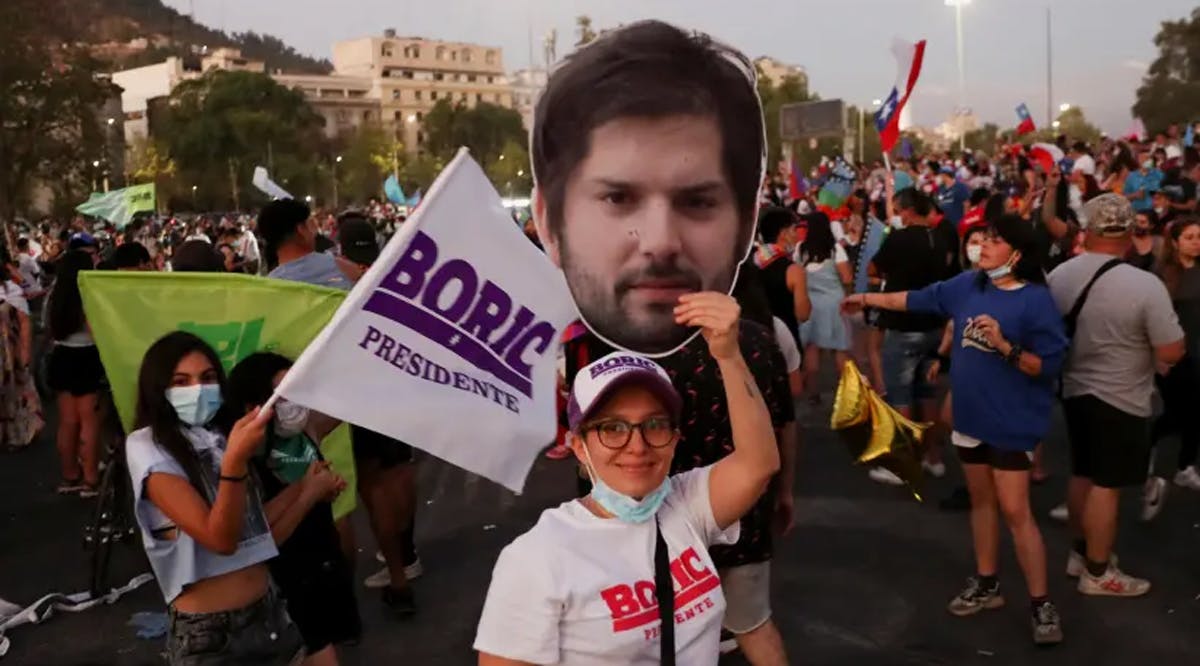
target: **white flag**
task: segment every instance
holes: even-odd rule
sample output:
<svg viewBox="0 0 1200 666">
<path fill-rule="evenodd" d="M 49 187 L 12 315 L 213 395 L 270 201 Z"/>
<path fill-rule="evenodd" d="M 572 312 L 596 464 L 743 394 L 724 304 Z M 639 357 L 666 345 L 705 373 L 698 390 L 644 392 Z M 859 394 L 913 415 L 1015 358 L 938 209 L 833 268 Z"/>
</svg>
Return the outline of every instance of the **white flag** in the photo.
<svg viewBox="0 0 1200 666">
<path fill-rule="evenodd" d="M 296 362 L 277 392 L 290 400 L 403 441 L 519 492 L 538 452 L 554 440 L 556 432 L 556 356 L 562 330 L 577 316 L 561 272 L 526 238 L 475 161 L 462 149 L 435 182 L 414 215 L 405 222 L 327 325 Z"/>
<path fill-rule="evenodd" d="M 293 199 L 292 195 L 270 179 L 268 172 L 263 166 L 256 166 L 252 176 L 252 184 L 258 189 L 274 199 Z"/>
</svg>

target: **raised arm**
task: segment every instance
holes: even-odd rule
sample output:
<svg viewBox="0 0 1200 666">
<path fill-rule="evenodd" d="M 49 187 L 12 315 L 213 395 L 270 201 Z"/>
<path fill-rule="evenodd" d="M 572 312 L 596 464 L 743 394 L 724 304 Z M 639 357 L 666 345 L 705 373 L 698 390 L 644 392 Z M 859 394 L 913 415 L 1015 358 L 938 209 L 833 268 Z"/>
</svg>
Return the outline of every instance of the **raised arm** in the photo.
<svg viewBox="0 0 1200 666">
<path fill-rule="evenodd" d="M 713 292 L 684 295 L 675 310 L 676 321 L 683 325 L 700 327 L 722 376 L 735 450 L 713 466 L 709 481 L 710 502 L 715 521 L 722 530 L 740 519 L 762 495 L 771 479 L 780 470 L 780 454 L 770 416 L 762 394 L 740 351 L 738 340 L 740 308 L 732 297 Z"/>
<path fill-rule="evenodd" d="M 161 472 L 150 473 L 145 482 L 146 494 L 150 501 L 180 529 L 206 548 L 222 555 L 231 555 L 236 551 L 242 530 L 247 496 L 246 487 L 249 460 L 263 440 L 266 426 L 271 422 L 272 411 L 255 409 L 239 420 L 232 429 L 220 471 L 220 478 L 215 500 L 210 506 L 185 477 Z"/>
</svg>

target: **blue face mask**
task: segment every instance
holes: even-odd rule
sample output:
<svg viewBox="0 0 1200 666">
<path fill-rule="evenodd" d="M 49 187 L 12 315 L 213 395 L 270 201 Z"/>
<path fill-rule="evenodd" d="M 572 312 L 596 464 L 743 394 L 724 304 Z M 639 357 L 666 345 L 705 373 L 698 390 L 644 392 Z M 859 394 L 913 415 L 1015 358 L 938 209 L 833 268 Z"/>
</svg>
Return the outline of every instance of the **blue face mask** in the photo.
<svg viewBox="0 0 1200 666">
<path fill-rule="evenodd" d="M 671 491 L 670 476 L 666 477 L 658 487 L 641 500 L 637 500 L 614 490 L 603 481 L 594 470 L 586 444 L 584 450 L 588 460 L 588 471 L 593 483 L 591 495 L 594 501 L 620 521 L 637 524 L 643 523 L 653 518 Z"/>
<path fill-rule="evenodd" d="M 1010 257 L 1009 261 L 1002 265 L 993 269 L 986 271 L 986 272 L 990 280 L 995 280 L 1003 278 L 1011 274 L 1013 262 Z"/>
<path fill-rule="evenodd" d="M 200 384 L 183 387 L 172 387 L 166 390 L 166 397 L 175 410 L 180 420 L 191 426 L 202 426 L 207 424 L 216 414 L 223 403 L 219 384 Z"/>
</svg>

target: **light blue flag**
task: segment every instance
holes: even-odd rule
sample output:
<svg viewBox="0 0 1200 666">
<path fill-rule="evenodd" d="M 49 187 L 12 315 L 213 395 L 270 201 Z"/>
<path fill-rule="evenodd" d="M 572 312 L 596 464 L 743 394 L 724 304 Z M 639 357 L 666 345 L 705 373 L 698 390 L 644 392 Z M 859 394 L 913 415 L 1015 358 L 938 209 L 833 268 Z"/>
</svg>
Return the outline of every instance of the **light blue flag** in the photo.
<svg viewBox="0 0 1200 666">
<path fill-rule="evenodd" d="M 1193 123 L 1189 123 L 1187 127 L 1185 135 L 1183 140 L 1185 147 L 1189 147 L 1193 146 L 1195 138 L 1194 125 Z"/>
<path fill-rule="evenodd" d="M 387 198 L 392 204 L 403 204 L 407 201 L 405 195 L 395 175 L 393 174 L 388 176 L 384 183 L 384 191 Z"/>
<path fill-rule="evenodd" d="M 422 196 L 421 190 L 419 188 L 412 196 L 408 197 L 407 202 L 407 206 L 411 208 L 415 208 L 421 202 Z"/>
</svg>

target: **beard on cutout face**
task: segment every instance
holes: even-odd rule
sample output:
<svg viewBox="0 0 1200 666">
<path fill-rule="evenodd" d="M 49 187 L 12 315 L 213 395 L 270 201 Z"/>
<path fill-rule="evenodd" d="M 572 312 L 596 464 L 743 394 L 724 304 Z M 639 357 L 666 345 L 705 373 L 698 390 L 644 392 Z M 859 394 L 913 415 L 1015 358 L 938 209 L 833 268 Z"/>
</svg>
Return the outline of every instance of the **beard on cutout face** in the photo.
<svg viewBox="0 0 1200 666">
<path fill-rule="evenodd" d="M 722 276 L 721 284 L 706 285 L 698 272 L 673 260 L 650 263 L 637 268 L 621 271 L 616 276 L 600 275 L 576 264 L 572 252 L 563 244 L 562 265 L 572 297 L 586 325 L 602 338 L 624 349 L 645 354 L 663 354 L 680 346 L 696 333 L 697 329 L 676 324 L 674 314 L 677 299 L 652 298 L 642 299 L 634 286 L 651 283 L 658 289 L 691 293 L 705 290 L 728 291 L 733 274 Z"/>
</svg>

